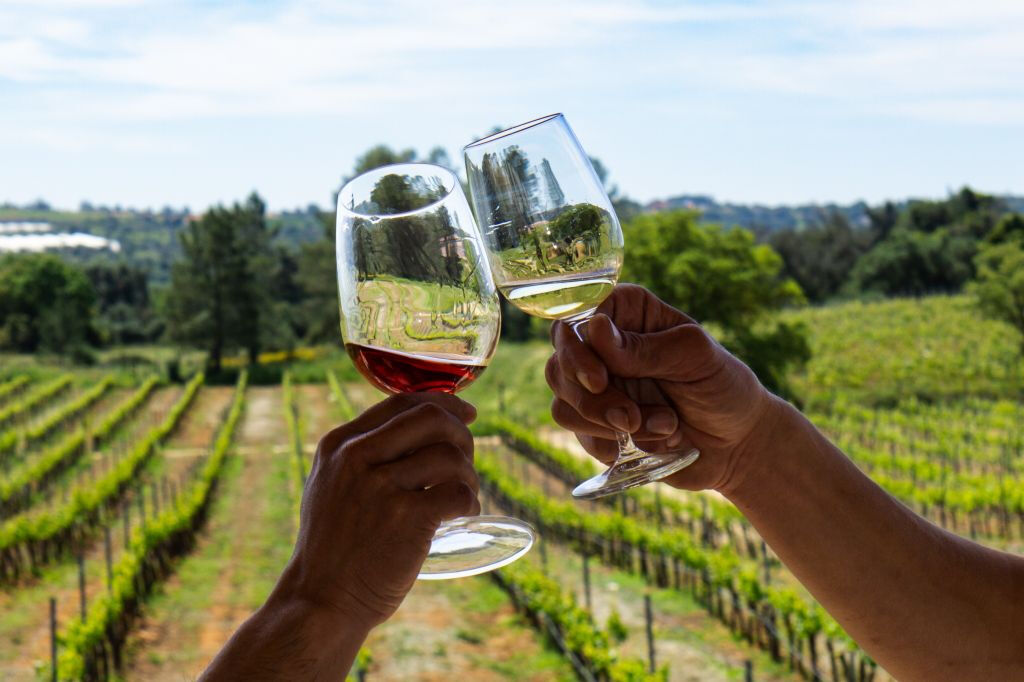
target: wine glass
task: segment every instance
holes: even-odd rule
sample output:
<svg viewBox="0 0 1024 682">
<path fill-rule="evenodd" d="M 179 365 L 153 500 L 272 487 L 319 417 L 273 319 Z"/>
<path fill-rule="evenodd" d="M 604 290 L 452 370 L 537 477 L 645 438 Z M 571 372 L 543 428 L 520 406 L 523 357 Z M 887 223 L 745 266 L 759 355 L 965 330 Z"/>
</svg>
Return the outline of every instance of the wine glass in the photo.
<svg viewBox="0 0 1024 682">
<path fill-rule="evenodd" d="M 530 315 L 567 321 L 584 341 L 586 323 L 617 283 L 623 257 L 624 240 L 619 221 L 598 176 L 563 115 L 553 114 L 498 132 L 469 144 L 463 149 L 473 202 L 483 234 L 498 288 L 510 303 Z M 593 499 L 661 479 L 693 463 L 700 454 L 695 448 L 678 453 L 656 454 L 639 450 L 628 433 L 618 433 L 619 455 L 608 470 L 578 485 L 572 492 L 576 498 Z"/>
<path fill-rule="evenodd" d="M 486 368 L 496 348 L 500 331 L 500 304 L 475 221 L 457 177 L 447 169 L 431 164 L 394 164 L 369 171 L 345 183 L 338 196 L 336 248 L 342 332 L 348 354 L 362 375 L 376 387 L 388 393 L 431 391 L 454 393 L 470 385 Z M 434 537 L 419 579 L 448 579 L 483 573 L 515 561 L 531 548 L 535 535 L 529 523 L 496 515 L 459 518 L 442 524 Z"/>
</svg>

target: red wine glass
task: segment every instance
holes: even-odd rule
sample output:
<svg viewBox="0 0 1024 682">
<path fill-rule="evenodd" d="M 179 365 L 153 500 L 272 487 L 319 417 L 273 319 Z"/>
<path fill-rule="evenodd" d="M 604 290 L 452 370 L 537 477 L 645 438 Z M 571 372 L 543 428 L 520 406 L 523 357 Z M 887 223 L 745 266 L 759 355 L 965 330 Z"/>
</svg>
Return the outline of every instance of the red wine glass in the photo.
<svg viewBox="0 0 1024 682">
<path fill-rule="evenodd" d="M 479 232 L 458 178 L 448 169 L 429 164 L 394 164 L 369 171 L 345 183 L 338 196 L 336 247 L 342 333 L 348 353 L 361 374 L 372 384 L 386 393 L 424 392 L 429 391 L 454 393 L 470 385 L 486 368 L 496 348 L 500 330 L 499 301 Z M 419 579 L 449 579 L 486 572 L 515 561 L 531 548 L 535 535 L 530 524 L 502 516 L 475 516 L 445 522 L 436 533 Z"/>
</svg>

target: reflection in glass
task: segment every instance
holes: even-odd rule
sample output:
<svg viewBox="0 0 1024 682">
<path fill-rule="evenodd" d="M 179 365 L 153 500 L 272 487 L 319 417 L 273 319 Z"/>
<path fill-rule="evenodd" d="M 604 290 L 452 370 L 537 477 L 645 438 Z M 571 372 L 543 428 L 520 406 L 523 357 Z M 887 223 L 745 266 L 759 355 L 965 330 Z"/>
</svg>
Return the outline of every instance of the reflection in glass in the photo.
<svg viewBox="0 0 1024 682">
<path fill-rule="evenodd" d="M 585 340 L 585 324 L 616 285 L 623 258 L 623 234 L 612 205 L 586 154 L 562 115 L 555 114 L 502 131 L 467 146 L 464 150 L 472 197 L 498 288 L 511 304 L 533 316 L 568 321 Z M 628 433 L 619 433 L 619 457 L 609 470 L 579 485 L 572 493 L 579 498 L 596 498 L 659 479 L 687 466 L 698 458 L 698 451 L 657 455 L 638 450 Z"/>
<path fill-rule="evenodd" d="M 427 164 L 401 164 L 375 169 L 348 182 L 338 196 L 336 245 L 342 333 L 348 353 L 359 371 L 375 386 L 388 393 L 431 391 L 453 393 L 466 387 L 484 371 L 496 348 L 500 326 L 499 300 L 475 222 L 457 178 L 447 169 Z M 503 516 L 464 517 L 441 525 L 419 578 L 424 579 L 455 578 L 484 572 L 512 562 L 529 550 L 535 536 L 529 525 Z"/>
</svg>

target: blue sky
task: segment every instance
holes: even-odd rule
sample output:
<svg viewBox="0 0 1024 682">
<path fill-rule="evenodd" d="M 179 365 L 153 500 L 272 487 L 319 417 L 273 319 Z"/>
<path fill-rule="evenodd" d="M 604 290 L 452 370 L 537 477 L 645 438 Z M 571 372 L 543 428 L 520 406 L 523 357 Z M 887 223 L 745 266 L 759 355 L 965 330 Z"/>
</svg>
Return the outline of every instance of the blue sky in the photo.
<svg viewBox="0 0 1024 682">
<path fill-rule="evenodd" d="M 259 189 L 273 209 L 326 203 L 357 155 L 377 142 L 424 151 L 439 143 L 458 161 L 461 145 L 497 124 L 509 125 L 554 111 L 564 111 L 587 150 L 603 160 L 622 189 L 642 201 L 682 193 L 710 193 L 723 200 L 771 203 L 937 196 L 966 183 L 986 191 L 1024 193 L 1024 3 L 1019 0 L 798 0 L 779 2 L 644 2 L 640 0 L 482 0 L 264 1 L 0 0 L 0 200 L 23 202 L 42 197 L 59 206 L 77 206 L 81 200 L 136 206 L 188 205 L 194 210 Z"/>
</svg>

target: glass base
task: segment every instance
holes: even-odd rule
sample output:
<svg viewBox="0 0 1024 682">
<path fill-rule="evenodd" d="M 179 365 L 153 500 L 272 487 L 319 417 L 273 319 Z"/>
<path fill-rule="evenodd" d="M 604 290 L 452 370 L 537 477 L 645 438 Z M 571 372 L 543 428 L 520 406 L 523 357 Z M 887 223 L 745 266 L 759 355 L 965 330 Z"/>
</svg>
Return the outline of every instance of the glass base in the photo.
<svg viewBox="0 0 1024 682">
<path fill-rule="evenodd" d="M 622 453 L 617 461 L 606 471 L 578 485 L 572 492 L 573 497 L 586 500 L 595 499 L 653 482 L 675 473 L 688 466 L 698 459 L 700 451 L 693 449 L 685 453 L 652 454 L 643 452 L 633 446 L 633 453 Z"/>
<path fill-rule="evenodd" d="M 484 573 L 512 563 L 527 553 L 533 545 L 536 535 L 531 525 L 523 521 L 503 516 L 489 515 L 459 518 L 442 524 L 433 538 L 430 550 L 418 576 L 419 580 L 439 580 L 459 578 Z"/>
</svg>

